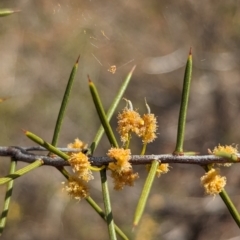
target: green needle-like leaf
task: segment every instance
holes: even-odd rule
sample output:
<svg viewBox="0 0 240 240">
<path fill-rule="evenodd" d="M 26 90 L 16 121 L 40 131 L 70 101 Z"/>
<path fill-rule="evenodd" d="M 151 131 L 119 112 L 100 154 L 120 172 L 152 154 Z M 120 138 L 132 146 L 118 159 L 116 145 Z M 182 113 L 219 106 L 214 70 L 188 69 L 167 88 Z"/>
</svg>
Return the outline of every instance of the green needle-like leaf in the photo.
<svg viewBox="0 0 240 240">
<path fill-rule="evenodd" d="M 68 160 L 69 156 L 65 153 L 59 150 L 55 147 L 49 143 L 45 141 L 41 138 L 34 134 L 28 131 L 25 131 L 25 135 L 33 141 L 40 145 L 41 146 L 45 148 L 51 152 L 57 155 L 65 160 Z"/>
<path fill-rule="evenodd" d="M 4 17 L 12 14 L 20 12 L 21 10 L 6 9 L 0 9 L 0 17 Z"/>
<path fill-rule="evenodd" d="M 232 154 L 222 151 L 224 152 L 217 152 L 213 155 L 217 156 L 229 159 L 233 161 L 234 162 L 238 162 L 239 160 L 237 154 Z"/>
<path fill-rule="evenodd" d="M 116 240 L 116 234 L 114 226 L 114 221 L 112 212 L 111 207 L 110 197 L 108 187 L 106 171 L 106 168 L 100 171 L 101 180 L 102 190 L 104 206 L 105 207 L 106 221 L 108 225 L 109 236 L 111 240 Z"/>
<path fill-rule="evenodd" d="M 147 147 L 147 143 L 144 143 L 142 148 L 140 156 L 141 155 L 145 155 L 145 154 Z"/>
<path fill-rule="evenodd" d="M 1 236 L 4 229 L 5 228 L 8 214 L 9 208 L 10 203 L 13 189 L 14 181 L 9 181 L 7 187 L 5 197 L 3 209 L 0 220 L 0 236 Z M 15 171 L 17 163 L 15 160 L 11 159 L 10 169 L 9 174 L 13 174 Z"/>
<path fill-rule="evenodd" d="M 64 116 L 64 115 L 66 111 L 67 104 L 69 100 L 71 91 L 75 77 L 78 68 L 78 64 L 80 56 L 80 54 L 72 69 L 68 82 L 62 101 L 58 116 L 55 127 L 52 142 L 52 146 L 56 146 L 58 141 L 58 139 L 60 132 Z M 67 178 L 69 178 L 70 175 L 67 170 L 63 167 L 55 167 Z M 65 157 L 62 157 L 66 160 L 68 160 L 64 158 Z M 60 153 L 59 151 L 58 153 Z M 61 154 L 62 156 L 62 153 Z"/>
<path fill-rule="evenodd" d="M 36 161 L 32 163 L 21 169 L 17 170 L 17 171 L 10 174 L 5 177 L 1 178 L 0 179 L 0 185 L 4 184 L 23 175 L 31 171 L 40 166 L 42 166 L 44 162 L 41 160 L 36 160 Z"/>
<path fill-rule="evenodd" d="M 57 120 L 55 127 L 54 133 L 52 141 L 52 145 L 55 146 L 57 145 L 57 143 L 61 127 L 67 104 L 69 100 L 70 95 L 72 87 L 75 77 L 78 68 L 78 64 L 80 56 L 79 56 L 71 72 L 68 82 L 61 105 Z"/>
<path fill-rule="evenodd" d="M 156 171 L 159 165 L 159 161 L 155 160 L 153 160 L 152 164 L 143 188 L 140 198 L 138 202 L 134 217 L 133 226 L 133 227 L 137 226 L 142 216 L 147 200 L 153 183 L 154 178 L 156 175 Z"/>
<path fill-rule="evenodd" d="M 136 65 L 135 65 L 128 74 L 125 79 L 113 101 L 107 113 L 107 121 L 109 122 L 111 119 L 120 101 L 121 100 L 130 81 L 133 73 L 136 67 Z M 93 154 L 93 153 L 98 145 L 102 137 L 104 132 L 104 129 L 101 125 L 100 127 L 93 141 L 93 142 L 90 147 L 91 153 L 89 154 Z"/>
<path fill-rule="evenodd" d="M 91 197 L 87 197 L 86 200 L 95 210 L 99 215 L 100 217 L 106 221 L 107 221 L 107 219 L 105 213 L 103 211 Z M 127 240 L 128 240 L 128 238 L 121 230 L 117 225 L 113 225 L 115 226 L 116 233 L 118 233 L 118 234 L 122 239 Z"/>
<path fill-rule="evenodd" d="M 236 208 L 232 201 L 231 202 L 231 198 L 230 198 L 225 190 L 222 190 L 219 194 L 223 201 L 227 207 L 229 211 L 239 228 L 240 228 L 240 217 L 239 213 Z"/>
<path fill-rule="evenodd" d="M 175 155 L 182 154 L 183 152 L 183 147 L 185 130 L 186 120 L 188 104 L 190 89 L 191 80 L 192 72 L 192 55 L 191 48 L 190 50 L 186 66 L 185 71 L 183 86 L 181 104 L 179 116 L 178 125 L 177 139 L 176 146 L 174 153 Z"/>
<path fill-rule="evenodd" d="M 93 82 L 92 82 L 89 77 L 89 86 L 90 90 L 93 100 L 94 103 L 100 120 L 102 124 L 106 134 L 112 146 L 117 147 L 118 147 L 118 144 L 111 127 L 109 122 L 107 118 L 101 101 L 97 90 Z"/>
</svg>

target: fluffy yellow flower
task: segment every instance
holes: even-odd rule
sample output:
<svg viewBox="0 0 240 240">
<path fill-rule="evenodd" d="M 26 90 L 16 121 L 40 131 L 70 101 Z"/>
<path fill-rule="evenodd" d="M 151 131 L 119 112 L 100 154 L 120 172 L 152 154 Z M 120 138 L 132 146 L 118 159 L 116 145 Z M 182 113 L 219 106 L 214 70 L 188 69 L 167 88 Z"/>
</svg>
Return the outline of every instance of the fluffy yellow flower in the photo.
<svg viewBox="0 0 240 240">
<path fill-rule="evenodd" d="M 86 149 L 88 145 L 77 138 L 76 138 L 73 143 L 68 144 L 67 147 L 70 148 L 82 149 Z"/>
<path fill-rule="evenodd" d="M 122 112 L 118 114 L 118 126 L 117 131 L 119 132 L 121 139 L 122 142 L 124 143 L 128 141 L 129 139 L 129 135 L 132 132 L 140 136 L 141 134 L 140 130 L 141 128 L 144 124 L 144 120 L 140 117 L 139 113 L 131 109 L 125 108 L 124 108 Z"/>
<path fill-rule="evenodd" d="M 162 164 L 160 163 L 156 171 L 156 176 L 159 177 L 163 174 L 167 173 L 169 171 L 169 167 L 170 167 L 168 163 L 164 164 Z M 147 164 L 146 167 L 148 171 L 150 170 L 151 166 L 150 164 Z"/>
<path fill-rule="evenodd" d="M 238 152 L 237 146 L 235 147 L 231 146 L 233 145 L 228 145 L 222 146 L 219 144 L 218 146 L 213 149 L 212 153 L 215 155 L 216 155 L 220 152 L 223 152 L 231 154 L 237 154 Z"/>
<path fill-rule="evenodd" d="M 92 179 L 93 179 L 92 173 L 90 169 L 90 163 L 87 156 L 81 152 L 77 153 L 72 153 L 69 158 L 68 160 L 71 166 L 72 166 L 73 172 L 77 173 L 79 178 L 87 182 Z"/>
<path fill-rule="evenodd" d="M 217 169 L 211 169 L 210 171 L 206 172 L 204 176 L 201 177 L 201 183 L 205 189 L 205 192 L 208 194 L 214 195 L 219 193 L 223 190 L 225 185 L 226 185 L 226 177 L 223 177 L 219 175 L 219 170 Z"/>
<path fill-rule="evenodd" d="M 117 162 L 110 163 L 109 166 L 110 169 L 118 172 L 122 172 L 127 171 L 132 168 L 131 164 L 129 162 L 131 153 L 130 149 L 116 148 L 110 148 L 107 154 L 110 158 L 115 160 Z"/>
<path fill-rule="evenodd" d="M 138 173 L 133 173 L 133 171 L 134 170 L 130 169 L 123 172 L 113 171 L 111 176 L 114 180 L 114 189 L 117 190 L 122 190 L 125 185 L 132 186 L 134 185 L 134 181 L 138 178 L 139 178 Z"/>
<path fill-rule="evenodd" d="M 157 177 L 159 177 L 163 174 L 167 173 L 169 170 L 169 164 L 167 163 L 165 164 L 159 164 L 158 169 L 157 167 L 156 173 Z"/>
<path fill-rule="evenodd" d="M 88 189 L 84 182 L 80 179 L 74 176 L 71 176 L 68 181 L 67 183 L 64 183 L 65 185 L 63 189 L 64 190 L 68 193 L 69 196 L 78 200 L 82 200 L 80 199 L 85 198 L 90 195 L 89 194 Z"/>
<path fill-rule="evenodd" d="M 110 158 L 115 160 L 117 162 L 110 163 L 108 167 L 112 172 L 111 176 L 114 180 L 114 189 L 118 190 L 122 190 L 125 185 L 132 186 L 134 185 L 134 181 L 138 178 L 138 173 L 133 173 L 132 167 L 130 163 L 129 164 L 130 156 L 131 152 L 130 149 L 116 148 L 111 148 L 108 152 L 107 154 Z"/>
<path fill-rule="evenodd" d="M 151 142 L 155 140 L 157 136 L 156 135 L 157 126 L 157 122 L 156 118 L 154 114 L 148 113 L 149 114 L 144 114 L 143 117 L 144 124 L 141 129 L 140 132 L 141 137 L 144 144 L 150 143 Z"/>
<path fill-rule="evenodd" d="M 232 145 L 228 145 L 222 146 L 219 144 L 218 146 L 213 149 L 213 151 L 209 150 L 208 149 L 209 154 L 213 154 L 217 156 L 221 156 L 221 154 L 226 153 L 224 154 L 229 154 L 231 157 L 231 159 L 238 158 L 237 155 L 238 153 L 237 144 L 234 148 Z M 220 164 L 220 163 L 216 165 L 228 167 L 232 165 L 232 163 L 228 163 Z"/>
</svg>

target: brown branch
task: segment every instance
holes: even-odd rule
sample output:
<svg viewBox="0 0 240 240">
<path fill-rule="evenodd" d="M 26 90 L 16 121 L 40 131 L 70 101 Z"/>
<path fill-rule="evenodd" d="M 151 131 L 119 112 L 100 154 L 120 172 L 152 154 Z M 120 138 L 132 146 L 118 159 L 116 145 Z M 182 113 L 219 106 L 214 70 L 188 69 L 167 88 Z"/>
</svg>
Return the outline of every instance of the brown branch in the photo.
<svg viewBox="0 0 240 240">
<path fill-rule="evenodd" d="M 159 155 L 132 155 L 130 161 L 134 165 L 138 165 L 147 164 L 151 163 L 154 159 L 161 161 L 161 163 L 172 163 L 191 164 L 204 165 L 212 163 L 232 163 L 234 162 L 230 159 L 219 157 L 212 155 L 190 156 L 175 156 L 171 154 L 163 154 Z M 63 166 L 67 166 L 70 164 L 58 156 L 50 157 L 46 155 L 40 155 L 32 153 L 32 151 L 48 151 L 42 147 L 24 147 L 12 146 L 10 147 L 0 147 L 0 156 L 11 157 L 16 160 L 31 163 L 39 159 L 42 159 L 45 165 L 55 166 L 56 167 Z M 93 166 L 98 166 L 105 165 L 114 161 L 108 157 L 97 157 L 89 156 L 89 160 Z M 64 152 L 78 152 L 81 150 L 77 149 L 60 148 L 58 149 Z M 238 163 L 240 160 L 240 155 L 238 155 L 239 158 Z"/>
</svg>

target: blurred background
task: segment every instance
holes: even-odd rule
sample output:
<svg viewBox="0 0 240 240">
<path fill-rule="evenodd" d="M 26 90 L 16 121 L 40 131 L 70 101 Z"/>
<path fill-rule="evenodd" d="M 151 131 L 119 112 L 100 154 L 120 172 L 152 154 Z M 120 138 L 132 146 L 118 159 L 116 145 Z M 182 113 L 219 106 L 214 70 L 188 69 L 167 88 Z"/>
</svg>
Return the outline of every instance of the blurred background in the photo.
<svg viewBox="0 0 240 240">
<path fill-rule="evenodd" d="M 79 68 L 58 145 L 64 147 L 77 137 L 90 144 L 100 124 L 88 89 L 87 74 L 94 81 L 107 111 L 124 78 L 133 66 L 138 65 L 125 95 L 142 114 L 146 112 L 144 97 L 159 120 L 159 132 L 158 139 L 148 146 L 147 154 L 173 153 L 175 146 L 178 116 L 185 65 L 190 47 L 193 51 L 193 75 L 186 130 L 185 150 L 207 154 L 207 148 L 213 149 L 218 144 L 238 144 L 240 137 L 239 124 L 240 78 L 240 6 L 238 0 L 220 1 L 163 0 L 101 1 L 81 0 L 57 1 L 0 0 L 0 8 L 10 8 L 21 9 L 19 13 L 0 19 L 0 73 L 1 79 L 0 98 L 9 97 L 1 106 L 0 130 L 1 134 L 1 146 L 35 146 L 22 132 L 21 128 L 34 132 L 46 140 L 51 141 L 56 120 L 62 97 L 73 65 L 80 53 Z M 173 164 L 169 173 L 156 179 L 140 226 L 132 232 L 133 215 L 147 174 L 145 168 L 140 166 L 134 169 L 141 175 L 134 187 L 127 187 L 122 191 L 114 192 L 112 183 L 109 183 L 115 221 L 132 239 L 197 240 L 215 239 L 222 240 L 228 239 L 235 240 L 239 239 L 239 230 L 219 196 L 213 197 L 206 196 L 200 184 L 200 178 L 205 172 L 198 166 Z M 34 240 L 51 239 L 109 239 L 106 225 L 84 200 L 79 202 L 70 199 L 62 189 L 63 176 L 53 168 L 41 167 L 15 181 L 9 217 L 2 239 Z M 240 166 L 236 165 L 221 172 L 227 177 L 226 190 L 240 212 Z M 101 189 L 98 172 L 94 180 L 89 183 L 91 196 L 102 207 Z M 110 146 L 105 136 L 94 155 L 104 156 Z M 10 159 L 1 157 L 0 166 L 0 175 L 4 177 L 8 172 Z M 131 146 L 133 155 L 141 152 L 141 141 L 135 138 Z M 6 186 L 2 186 L 0 190 L 2 207 Z M 112 126 L 116 128 L 116 113 L 111 122 Z M 119 106 L 118 111 L 125 107 L 126 103 L 122 101 Z M 24 167 L 26 163 L 19 163 L 18 168 Z M 115 74 L 110 71 L 116 66 Z"/>
</svg>

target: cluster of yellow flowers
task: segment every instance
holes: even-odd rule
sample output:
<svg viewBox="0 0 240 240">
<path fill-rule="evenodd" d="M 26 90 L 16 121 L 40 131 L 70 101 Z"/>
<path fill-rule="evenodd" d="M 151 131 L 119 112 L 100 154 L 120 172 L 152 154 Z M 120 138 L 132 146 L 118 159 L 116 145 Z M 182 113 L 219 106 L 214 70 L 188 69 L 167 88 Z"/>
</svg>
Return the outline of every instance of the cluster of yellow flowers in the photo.
<svg viewBox="0 0 240 240">
<path fill-rule="evenodd" d="M 66 190 L 69 195 L 74 198 L 79 200 L 83 198 L 86 198 L 89 194 L 88 188 L 86 184 L 89 180 L 93 179 L 93 177 L 92 173 L 90 169 L 90 163 L 87 156 L 84 153 L 80 152 L 75 153 L 73 152 L 68 154 L 70 154 L 70 156 L 68 160 L 73 170 L 73 171 L 76 175 L 69 177 L 67 185 L 65 182 L 64 190 Z M 74 139 L 76 140 L 72 143 L 68 144 L 67 148 L 77 148 L 75 149 L 83 150 L 87 148 L 87 144 L 84 143 L 78 139 Z"/>
<path fill-rule="evenodd" d="M 112 175 L 111 175 L 114 180 L 114 189 L 119 190 L 124 189 L 122 188 L 126 185 L 133 186 L 134 182 L 138 177 L 138 173 L 133 173 L 132 166 L 129 162 L 131 153 L 130 149 L 116 148 L 111 148 L 108 152 L 107 154 L 110 158 L 115 160 L 117 162 L 110 163 L 108 167 L 112 172 Z"/>
<path fill-rule="evenodd" d="M 122 112 L 118 114 L 118 126 L 117 130 L 120 134 L 121 140 L 124 144 L 128 141 L 130 140 L 131 133 L 135 133 L 138 137 L 142 138 L 143 143 L 146 144 L 151 142 L 155 140 L 156 138 L 156 132 L 158 127 L 157 125 L 157 121 L 155 115 L 150 113 L 150 109 L 146 103 L 148 110 L 149 108 L 149 113 L 145 114 L 144 114 L 142 118 L 139 113 L 135 110 L 133 110 L 132 103 L 128 100 L 126 100 L 128 104 L 128 106 L 124 108 Z"/>
<path fill-rule="evenodd" d="M 131 101 L 125 99 L 127 102 L 127 107 L 124 108 L 122 112 L 118 114 L 118 125 L 117 130 L 120 135 L 121 141 L 123 142 L 124 146 L 128 146 L 128 143 L 130 140 L 132 132 L 142 139 L 143 144 L 145 145 L 155 140 L 156 138 L 157 125 L 157 121 L 155 115 L 150 113 L 150 107 L 146 104 L 149 113 L 143 115 L 142 118 L 139 113 L 135 110 L 133 108 Z M 114 188 L 117 190 L 121 190 L 126 185 L 133 186 L 135 180 L 139 177 L 138 173 L 134 173 L 131 164 L 129 163 L 130 157 L 130 153 L 131 155 L 130 149 L 118 148 L 111 148 L 107 155 L 111 158 L 115 160 L 115 162 L 109 164 L 108 168 L 112 171 L 112 175 L 111 175 L 114 180 Z"/>
<path fill-rule="evenodd" d="M 220 175 L 220 170 L 218 169 L 214 169 L 212 164 L 212 168 L 207 172 L 205 174 L 202 178 L 201 176 L 201 183 L 205 189 L 205 192 L 208 194 L 215 195 L 221 192 L 226 184 L 226 177 Z M 217 156 L 219 156 L 220 153 L 224 153 L 232 155 L 236 155 L 238 152 L 237 146 L 235 147 L 234 147 L 231 145 L 222 146 L 219 144 L 218 146 L 213 149 L 213 151 L 209 150 L 208 149 L 209 154 L 213 154 Z M 218 166 L 222 166 L 220 165 L 227 166 L 227 167 L 231 165 L 231 163 L 227 163 L 223 164 L 218 164 Z"/>
<path fill-rule="evenodd" d="M 205 188 L 205 192 L 208 194 L 210 194 L 214 195 L 220 193 L 223 189 L 226 184 L 226 177 L 223 177 L 219 175 L 219 169 L 211 169 L 210 171 L 206 172 L 204 176 L 202 177 L 201 178 L 201 182 L 204 188 Z"/>
<path fill-rule="evenodd" d="M 121 141 L 124 143 L 128 141 L 130 136 L 128 135 L 132 132 L 136 134 L 136 135 L 140 137 L 141 135 L 140 129 L 144 124 L 144 122 L 139 113 L 131 109 L 125 108 L 124 108 L 122 112 L 123 113 L 119 113 L 118 118 L 118 126 L 117 130 L 119 133 L 121 137 Z"/>
<path fill-rule="evenodd" d="M 146 144 L 151 142 L 155 140 L 157 136 L 156 137 L 157 126 L 157 122 L 156 118 L 154 114 L 148 113 L 149 114 L 144 114 L 143 117 L 144 125 L 141 129 L 141 135 L 143 143 Z"/>
<path fill-rule="evenodd" d="M 87 149 L 88 145 L 82 141 L 77 138 L 78 139 L 75 139 L 73 143 L 68 144 L 67 147 L 71 149 L 71 148 L 75 149 L 79 149 L 80 151 L 86 149 Z"/>
<path fill-rule="evenodd" d="M 128 100 L 126 100 L 128 104 L 118 116 L 118 126 L 117 130 L 120 134 L 121 140 L 124 144 L 129 141 L 132 133 L 133 133 L 142 138 L 142 141 L 145 145 L 155 140 L 156 136 L 157 124 L 156 117 L 150 113 L 150 109 L 146 103 L 149 112 L 141 117 L 137 111 L 133 110 L 132 103 Z M 68 184 L 65 184 L 64 188 L 70 196 L 79 199 L 87 197 L 89 193 L 86 183 L 94 178 L 90 169 L 91 167 L 88 157 L 81 151 L 76 153 L 72 152 L 68 160 L 75 174 L 68 179 Z M 111 175 L 114 180 L 114 188 L 117 190 L 121 190 L 125 185 L 132 186 L 134 185 L 134 181 L 139 178 L 138 173 L 134 173 L 131 165 L 129 161 L 131 157 L 131 153 L 130 149 L 120 148 L 111 148 L 106 155 L 115 161 L 108 165 L 108 169 L 111 170 Z M 205 189 L 205 193 L 214 195 L 221 192 L 226 184 L 226 177 L 220 176 L 220 169 L 214 169 L 212 164 L 211 169 L 201 177 L 201 183 Z M 223 146 L 219 145 L 212 150 L 214 151 L 209 150 L 209 154 L 213 154 L 217 156 L 223 153 L 233 155 L 237 155 L 238 152 L 237 147 L 229 146 Z M 74 143 L 68 144 L 68 148 L 75 148 L 81 150 L 87 149 L 87 145 L 78 139 L 75 139 Z M 169 164 L 160 164 L 156 172 L 157 177 L 169 171 Z M 222 164 L 225 166 L 229 166 L 231 164 Z"/>
<path fill-rule="evenodd" d="M 74 198 L 78 200 L 81 200 L 82 198 L 86 198 L 89 194 L 88 188 L 84 181 L 75 176 L 71 176 L 68 180 L 68 184 L 64 183 L 65 184 L 64 188 L 70 197 Z"/>
<path fill-rule="evenodd" d="M 221 156 L 221 154 L 225 153 L 231 155 L 233 158 L 233 156 L 237 156 L 238 151 L 238 147 L 236 144 L 235 148 L 233 145 L 228 145 L 222 146 L 219 144 L 218 146 L 213 149 L 213 151 L 209 150 L 208 150 L 210 154 L 213 154 L 217 156 Z M 228 163 L 220 164 L 220 163 L 216 165 L 221 166 L 229 167 L 233 164 L 232 163 Z"/>
<path fill-rule="evenodd" d="M 79 178 L 83 180 L 84 181 L 88 182 L 89 180 L 93 179 L 92 173 L 90 169 L 90 165 L 91 166 L 87 156 L 84 153 L 80 152 L 78 153 L 71 153 L 69 160 L 68 160 L 71 166 L 72 166 L 73 172 L 77 174 Z"/>
<path fill-rule="evenodd" d="M 148 105 L 147 106 L 149 112 L 141 117 L 139 113 L 133 110 L 132 103 L 128 100 L 126 100 L 128 104 L 118 116 L 118 127 L 117 129 L 121 137 L 121 140 L 124 144 L 130 140 L 131 132 L 142 138 L 143 144 L 150 143 L 156 139 L 157 122 L 154 114 L 151 114 Z M 79 199 L 87 197 L 89 194 L 86 183 L 94 178 L 90 169 L 91 167 L 88 157 L 82 152 L 76 152 L 78 153 L 71 152 L 68 160 L 75 174 L 68 179 L 68 184 L 65 184 L 64 188 L 70 196 Z M 139 178 L 138 173 L 134 173 L 131 165 L 129 161 L 131 157 L 131 153 L 130 149 L 120 148 L 111 148 L 106 155 L 115 161 L 108 165 L 108 169 L 111 170 L 111 175 L 114 180 L 114 188 L 117 190 L 121 190 L 125 185 L 132 186 L 134 185 L 134 181 Z M 221 177 L 219 169 L 214 169 L 212 164 L 211 169 L 201 177 L 201 183 L 205 189 L 205 193 L 214 195 L 221 192 L 226 184 L 226 177 Z M 218 156 L 223 153 L 226 153 L 232 155 L 237 155 L 238 152 L 237 147 L 229 146 L 223 146 L 219 145 L 212 150 L 214 151 L 209 150 L 209 153 Z M 86 149 L 87 145 L 78 139 L 75 139 L 74 143 L 69 144 L 67 148 L 76 148 L 82 150 Z M 156 172 L 157 177 L 169 171 L 169 164 L 160 164 Z M 225 166 L 229 166 L 229 164 L 222 164 Z"/>
<path fill-rule="evenodd" d="M 116 162 L 110 163 L 108 167 L 112 170 L 120 173 L 126 171 L 127 171 L 132 168 L 131 164 L 129 162 L 131 153 L 130 149 L 116 148 L 112 148 L 108 151 L 107 155 L 112 159 L 116 160 Z"/>
<path fill-rule="evenodd" d="M 141 137 L 144 145 L 148 144 L 156 139 L 157 123 L 155 115 L 150 113 L 150 109 L 146 103 L 148 113 L 143 115 L 142 118 L 138 112 L 133 110 L 132 103 L 128 100 L 126 100 L 129 107 L 125 107 L 122 112 L 118 116 L 118 126 L 117 130 L 120 134 L 121 140 L 124 144 L 130 140 L 131 133 L 135 133 L 137 136 Z M 84 198 L 88 196 L 89 194 L 86 182 L 94 178 L 90 169 L 91 167 L 88 157 L 82 151 L 77 153 L 71 152 L 68 160 L 75 174 L 68 179 L 68 184 L 65 184 L 64 188 L 71 197 L 78 199 Z M 130 159 L 131 153 L 130 149 L 120 148 L 111 148 L 106 155 L 115 161 L 108 165 L 108 169 L 111 171 L 111 175 L 114 180 L 114 188 L 117 190 L 121 190 L 126 185 L 133 186 L 135 180 L 139 178 L 138 173 L 134 173 L 131 165 L 129 161 Z M 73 142 L 75 143 L 68 144 L 68 148 L 76 148 L 82 150 L 86 149 L 87 145 L 78 139 Z M 168 164 L 161 164 L 156 172 L 157 176 L 168 171 Z"/>
<path fill-rule="evenodd" d="M 159 165 L 156 172 L 157 177 L 159 177 L 163 174 L 167 173 L 169 170 L 169 164 L 167 163 L 165 164 L 159 164 Z"/>
</svg>

